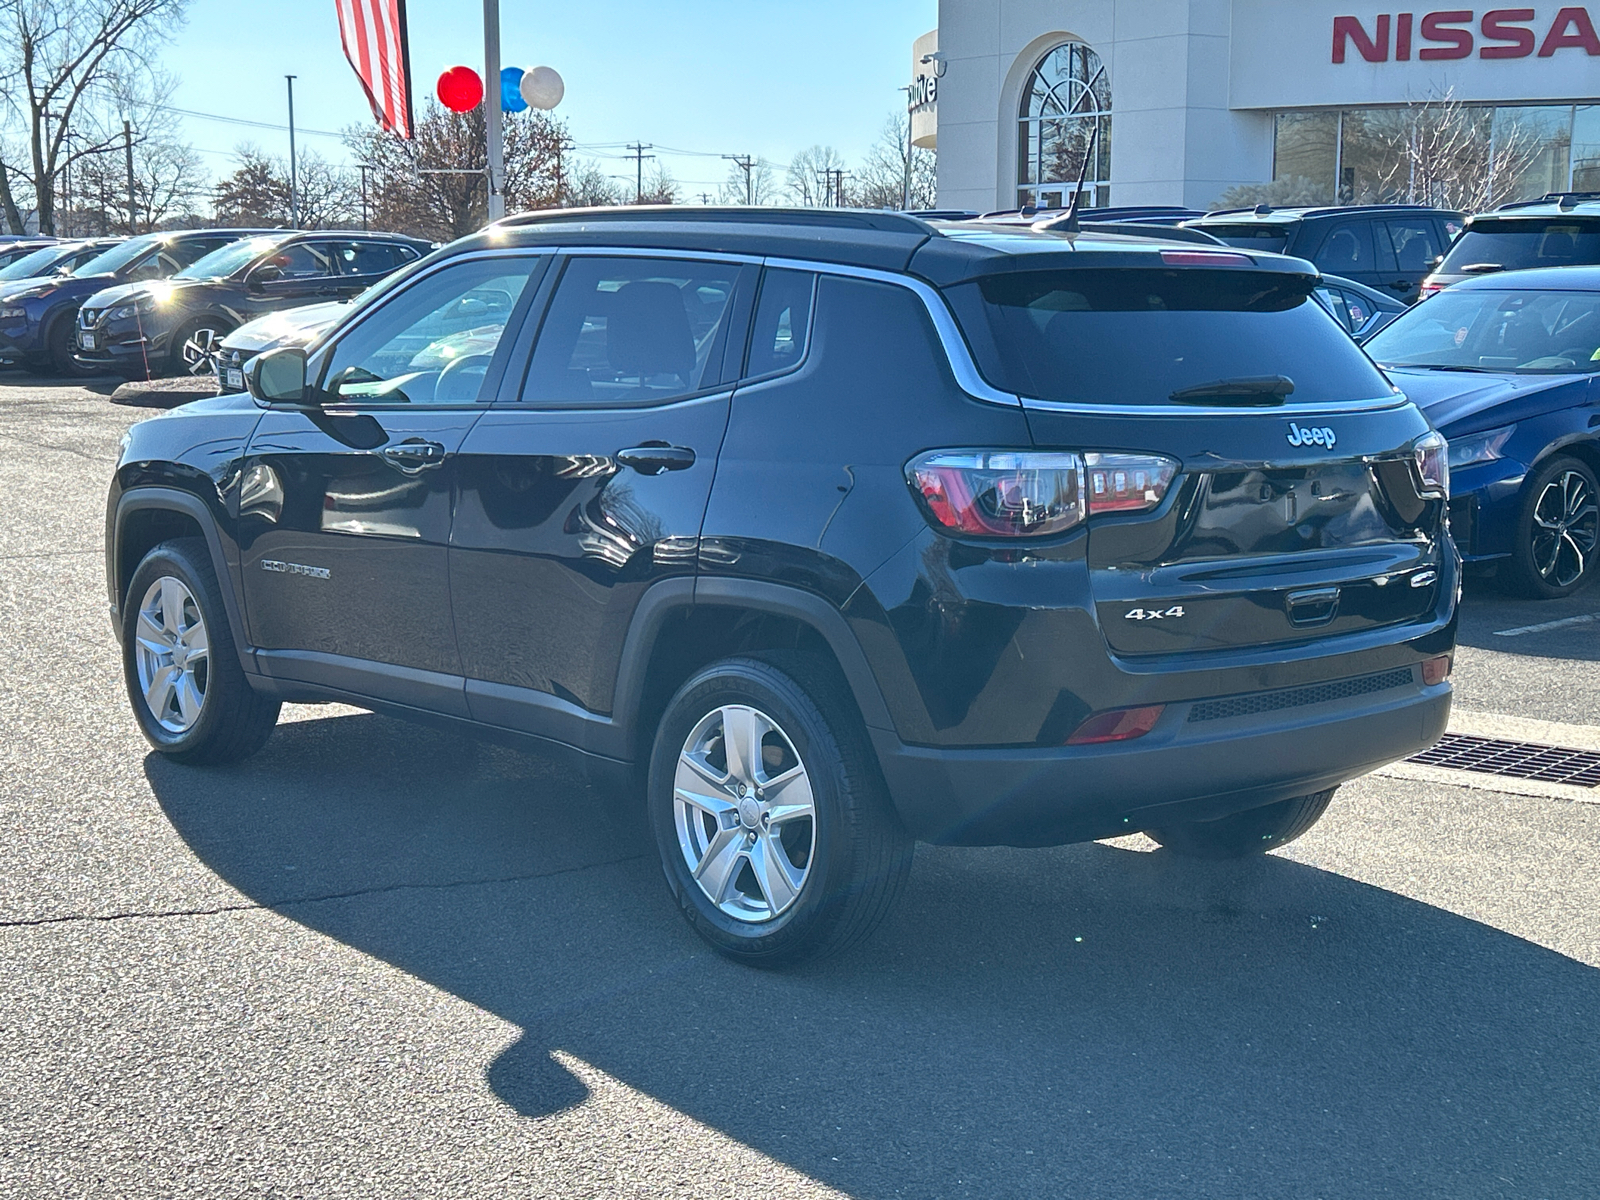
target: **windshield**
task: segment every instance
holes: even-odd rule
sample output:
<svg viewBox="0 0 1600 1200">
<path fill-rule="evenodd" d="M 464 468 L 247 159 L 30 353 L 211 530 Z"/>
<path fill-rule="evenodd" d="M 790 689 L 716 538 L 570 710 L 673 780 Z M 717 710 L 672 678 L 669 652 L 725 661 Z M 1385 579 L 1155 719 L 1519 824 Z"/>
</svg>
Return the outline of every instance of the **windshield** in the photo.
<svg viewBox="0 0 1600 1200">
<path fill-rule="evenodd" d="M 1227 269 L 1133 270 L 1082 269 L 997 275 L 948 289 L 947 293 L 985 378 L 1007 391 L 1048 400 L 1092 404 L 1167 404 L 1175 392 L 1199 388 L 1225 402 L 1253 396 L 1263 404 L 1262 393 L 1241 387 L 1233 391 L 1209 385 L 1282 375 L 1295 385 L 1287 403 L 1367 399 L 1391 394 L 1391 388 L 1362 352 L 1310 294 L 1313 278 Z"/>
<path fill-rule="evenodd" d="M 1283 225 L 1268 226 L 1258 225 L 1221 226 L 1208 223 L 1198 228 L 1229 245 L 1255 251 L 1280 253 L 1284 251 L 1288 241 L 1289 226 Z"/>
<path fill-rule="evenodd" d="M 110 248 L 79 266 L 72 273 L 78 276 L 89 276 L 115 273 L 136 261 L 149 251 L 161 245 L 163 239 L 153 234 L 129 239 Z"/>
<path fill-rule="evenodd" d="M 44 273 L 60 262 L 70 259 L 80 249 L 74 245 L 52 245 L 37 250 L 17 260 L 0 270 L 0 281 L 7 281 L 31 278 Z"/>
<path fill-rule="evenodd" d="M 1491 219 L 1475 221 L 1452 245 L 1439 269 L 1441 273 L 1463 273 L 1600 263 L 1600 223 L 1569 218 L 1549 219 Z"/>
<path fill-rule="evenodd" d="M 176 279 L 216 279 L 230 276 L 262 254 L 294 235 L 290 232 L 280 235 L 273 235 L 245 238 L 226 245 L 202 257 L 186 268 L 171 276 Z"/>
<path fill-rule="evenodd" d="M 1556 373 L 1600 370 L 1600 292 L 1560 291 L 1462 290 L 1446 289 L 1407 311 L 1367 343 L 1368 352 L 1384 366 L 1523 373 Z"/>
</svg>

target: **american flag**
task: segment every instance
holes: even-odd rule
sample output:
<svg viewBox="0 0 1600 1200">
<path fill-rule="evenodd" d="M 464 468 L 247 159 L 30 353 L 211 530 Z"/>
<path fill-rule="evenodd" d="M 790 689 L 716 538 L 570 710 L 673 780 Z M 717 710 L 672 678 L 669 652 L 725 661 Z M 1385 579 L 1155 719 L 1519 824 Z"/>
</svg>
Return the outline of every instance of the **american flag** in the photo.
<svg viewBox="0 0 1600 1200">
<path fill-rule="evenodd" d="M 383 129 L 395 132 L 404 138 L 412 138 L 410 59 L 407 35 L 405 0 L 335 0 L 344 51 L 348 60 L 362 82 L 374 115 Z"/>
</svg>

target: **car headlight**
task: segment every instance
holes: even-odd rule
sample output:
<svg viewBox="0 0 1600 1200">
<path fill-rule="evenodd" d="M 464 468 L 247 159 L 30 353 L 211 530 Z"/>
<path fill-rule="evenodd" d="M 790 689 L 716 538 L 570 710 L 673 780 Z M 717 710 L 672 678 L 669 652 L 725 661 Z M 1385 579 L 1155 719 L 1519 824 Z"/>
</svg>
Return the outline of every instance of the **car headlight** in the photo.
<svg viewBox="0 0 1600 1200">
<path fill-rule="evenodd" d="M 141 311 L 141 306 L 136 302 L 118 306 L 110 310 L 106 315 L 106 320 L 121 320 L 133 317 Z"/>
<path fill-rule="evenodd" d="M 4 307 L 0 309 L 0 320 L 14 320 L 25 319 L 27 314 L 25 309 L 20 307 Z"/>
<path fill-rule="evenodd" d="M 1449 466 L 1453 470 L 1476 464 L 1494 461 L 1502 457 L 1503 448 L 1515 431 L 1516 424 L 1450 440 L 1448 454 Z"/>
</svg>

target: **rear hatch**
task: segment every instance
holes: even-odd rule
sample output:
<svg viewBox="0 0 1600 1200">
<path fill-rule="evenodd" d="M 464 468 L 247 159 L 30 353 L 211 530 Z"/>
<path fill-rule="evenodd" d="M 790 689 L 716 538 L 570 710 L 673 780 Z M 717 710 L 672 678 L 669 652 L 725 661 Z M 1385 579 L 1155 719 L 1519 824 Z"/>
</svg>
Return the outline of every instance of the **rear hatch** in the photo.
<svg viewBox="0 0 1600 1200">
<path fill-rule="evenodd" d="M 1433 278 L 1449 280 L 1516 269 L 1600 264 L 1600 218 L 1561 215 L 1557 216 L 1490 216 L 1475 218 L 1451 246 Z"/>
<path fill-rule="evenodd" d="M 1164 269 L 1088 268 L 993 275 L 947 289 L 986 376 L 1022 396 L 1036 446 L 1083 453 L 1090 510 L 1087 552 L 1094 601 L 1107 644 L 1125 655 L 1186 653 L 1283 645 L 1426 619 L 1436 610 L 1444 546 L 1442 488 L 1425 484 L 1416 443 L 1437 441 L 1420 415 L 1311 297 L 1315 274 L 1256 270 L 1245 255 L 1224 255 L 1237 266 Z M 1428 456 L 1427 475 L 1442 471 L 1442 449 Z"/>
</svg>

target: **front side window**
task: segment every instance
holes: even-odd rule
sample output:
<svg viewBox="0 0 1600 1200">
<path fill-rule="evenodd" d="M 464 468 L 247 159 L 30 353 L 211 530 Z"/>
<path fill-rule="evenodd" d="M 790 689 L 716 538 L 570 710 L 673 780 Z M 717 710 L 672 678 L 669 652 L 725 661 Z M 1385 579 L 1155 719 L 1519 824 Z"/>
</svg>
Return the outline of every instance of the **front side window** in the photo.
<svg viewBox="0 0 1600 1200">
<path fill-rule="evenodd" d="M 1368 343 L 1368 350 L 1382 365 L 1396 367 L 1429 367 L 1449 370 L 1523 373 L 1564 373 L 1600 371 L 1600 293 L 1571 291 L 1502 291 L 1446 289 L 1400 316 Z"/>
<path fill-rule="evenodd" d="M 1182 397 L 1174 394 L 1243 378 L 1282 375 L 1295 382 L 1286 404 L 1370 399 L 1391 394 L 1387 381 L 1312 296 L 1313 280 L 1303 276 L 1220 269 L 1149 270 L 1085 269 L 994 274 L 946 291 L 984 377 L 1003 390 L 1046 400 L 1093 405 L 1166 404 Z"/>
<path fill-rule="evenodd" d="M 1347 276 L 1356 273 L 1374 271 L 1375 265 L 1370 222 L 1350 222 L 1333 227 L 1314 257 L 1315 265 L 1324 272 Z"/>
<path fill-rule="evenodd" d="M 1101 207 L 1109 203 L 1111 148 L 1111 87 L 1099 55 L 1085 43 L 1074 41 L 1055 47 L 1038 62 L 1025 85 L 1018 114 L 1018 204 L 1057 208 L 1069 205 L 1093 141 L 1095 151 L 1085 174 L 1083 205 Z"/>
<path fill-rule="evenodd" d="M 282 247 L 274 254 L 264 260 L 258 269 L 265 267 L 276 268 L 279 273 L 277 277 L 286 280 L 301 280 L 323 278 L 336 273 L 327 245 L 302 242 Z"/>
<path fill-rule="evenodd" d="M 503 343 L 508 324 L 541 261 L 540 257 L 498 257 L 462 261 L 412 281 L 393 293 L 338 341 L 324 375 L 323 403 L 367 405 L 417 404 L 426 405 L 470 404 L 482 400 L 489 367 Z"/>
<path fill-rule="evenodd" d="M 645 258 L 574 257 L 567 265 L 543 322 L 522 396 L 525 401 L 547 405 L 586 404 L 642 405 L 662 402 L 701 391 L 720 382 L 722 334 L 741 268 L 733 263 Z"/>
</svg>

